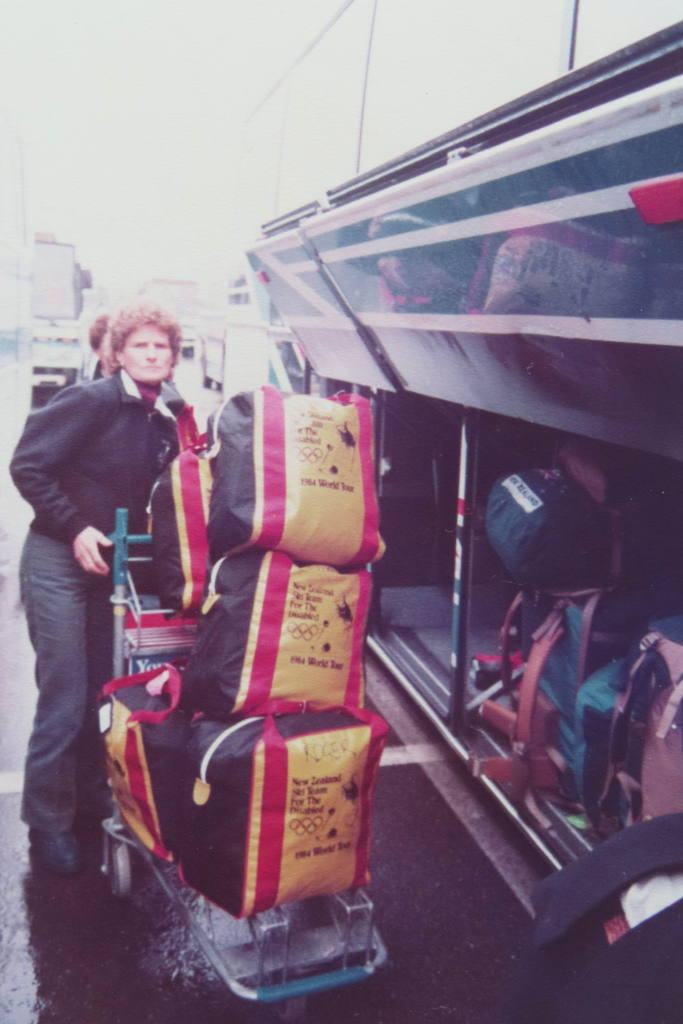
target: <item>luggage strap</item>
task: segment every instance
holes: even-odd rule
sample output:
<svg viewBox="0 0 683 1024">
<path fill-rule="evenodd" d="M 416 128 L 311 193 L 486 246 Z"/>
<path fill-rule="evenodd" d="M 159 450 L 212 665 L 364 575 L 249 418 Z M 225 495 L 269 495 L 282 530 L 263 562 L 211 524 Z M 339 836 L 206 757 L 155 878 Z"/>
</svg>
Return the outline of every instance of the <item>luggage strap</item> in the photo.
<svg viewBox="0 0 683 1024">
<path fill-rule="evenodd" d="M 521 744 L 526 748 L 535 738 L 532 734 L 533 716 L 540 680 L 547 660 L 555 644 L 564 633 L 564 629 L 561 624 L 566 603 L 558 602 L 546 620 L 533 635 L 534 642 L 524 672 L 520 688 L 520 700 L 515 733 L 515 744 Z"/>
<path fill-rule="evenodd" d="M 503 684 L 503 692 L 509 692 L 512 688 L 513 683 L 512 674 L 512 668 L 510 651 L 511 641 L 511 631 L 514 618 L 523 600 L 523 593 L 521 590 L 514 599 L 505 616 L 501 632 L 501 680 Z"/>
<path fill-rule="evenodd" d="M 156 680 L 161 683 L 161 692 L 166 692 L 170 697 L 170 704 L 168 708 L 162 711 L 139 710 L 131 713 L 128 719 L 128 725 L 138 722 L 146 722 L 154 724 L 160 724 L 177 708 L 181 693 L 181 678 L 177 667 L 171 662 L 131 676 L 117 678 L 107 683 L 102 690 L 102 697 L 110 696 L 119 690 L 141 685 L 145 685 Z M 167 677 L 162 680 L 163 675 Z"/>
<path fill-rule="evenodd" d="M 615 751 L 615 738 L 620 726 L 625 729 L 630 716 L 634 693 L 634 684 L 635 678 L 650 650 L 658 644 L 662 636 L 654 631 L 645 636 L 640 642 L 641 654 L 630 670 L 627 689 L 618 695 L 615 704 L 610 731 L 608 768 L 602 792 L 597 805 L 602 809 L 615 781 L 619 784 L 626 798 L 628 806 L 628 818 L 630 824 L 633 818 L 632 807 L 632 799 L 633 793 L 640 790 L 638 783 L 624 771 L 622 762 L 626 751 Z"/>
</svg>

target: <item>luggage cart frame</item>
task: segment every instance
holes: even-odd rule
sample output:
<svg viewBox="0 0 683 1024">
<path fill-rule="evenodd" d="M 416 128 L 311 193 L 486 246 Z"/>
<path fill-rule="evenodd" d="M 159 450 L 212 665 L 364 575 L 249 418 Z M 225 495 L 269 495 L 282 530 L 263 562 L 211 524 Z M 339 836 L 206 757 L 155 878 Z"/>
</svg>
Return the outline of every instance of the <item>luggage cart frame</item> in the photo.
<svg viewBox="0 0 683 1024">
<path fill-rule="evenodd" d="M 154 857 L 128 828 L 117 810 L 113 817 L 103 822 L 103 871 L 115 896 L 129 896 L 132 884 L 130 848 L 137 851 L 180 914 L 208 962 L 232 993 L 245 999 L 275 1004 L 281 1018 L 291 1021 L 301 1020 L 305 1012 L 305 1002 L 308 995 L 363 981 L 386 963 L 388 953 L 374 922 L 374 904 L 363 889 L 286 904 L 239 921 L 197 894 L 191 897 L 203 911 L 204 925 L 183 896 L 193 892 L 172 875 L 172 867 Z M 149 560 L 143 556 L 129 556 L 129 545 L 150 544 L 151 535 L 128 535 L 128 510 L 118 509 L 114 542 L 114 676 L 123 676 L 131 644 L 126 636 L 126 615 L 132 610 L 137 624 L 137 650 L 142 649 L 142 616 L 149 613 L 140 606 L 129 570 L 130 562 Z M 165 650 L 147 645 L 145 652 L 161 656 Z"/>
</svg>

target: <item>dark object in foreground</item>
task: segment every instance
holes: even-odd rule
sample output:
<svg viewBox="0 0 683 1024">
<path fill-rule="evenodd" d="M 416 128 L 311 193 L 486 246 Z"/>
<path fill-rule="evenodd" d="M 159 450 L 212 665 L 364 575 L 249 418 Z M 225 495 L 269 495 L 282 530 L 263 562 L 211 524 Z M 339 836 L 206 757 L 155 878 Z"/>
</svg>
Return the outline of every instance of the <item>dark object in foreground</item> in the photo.
<svg viewBox="0 0 683 1024">
<path fill-rule="evenodd" d="M 660 1024 L 680 1024 L 683 1001 L 683 973 L 680 960 L 683 947 L 683 900 L 677 901 L 636 926 L 615 932 L 614 924 L 621 916 L 620 894 L 637 881 L 653 874 L 683 870 L 683 813 L 659 817 L 627 829 L 540 884 L 534 897 L 537 916 L 530 947 L 523 957 L 513 985 L 512 998 L 506 1024 Z"/>
</svg>

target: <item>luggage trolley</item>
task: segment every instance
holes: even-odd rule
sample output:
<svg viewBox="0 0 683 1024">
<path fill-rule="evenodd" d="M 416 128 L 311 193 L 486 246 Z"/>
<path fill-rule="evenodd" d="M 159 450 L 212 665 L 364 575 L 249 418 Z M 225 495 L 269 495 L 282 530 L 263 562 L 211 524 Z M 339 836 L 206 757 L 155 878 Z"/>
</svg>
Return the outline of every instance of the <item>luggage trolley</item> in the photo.
<svg viewBox="0 0 683 1024">
<path fill-rule="evenodd" d="M 365 980 L 387 961 L 387 951 L 375 925 L 373 903 L 364 890 L 351 890 L 331 896 L 311 898 L 283 905 L 238 921 L 182 883 L 173 865 L 155 858 L 128 828 L 117 811 L 113 817 L 103 822 L 104 846 L 102 869 L 115 896 L 128 896 L 132 885 L 130 849 L 136 849 L 180 914 L 211 966 L 232 992 L 245 999 L 273 1004 L 283 1020 L 302 1020 L 307 995 Z M 114 677 L 126 674 L 126 662 L 135 672 L 189 653 L 196 633 L 196 623 L 160 624 L 170 611 L 144 607 L 134 587 L 128 566 L 135 561 L 149 561 L 150 557 L 129 555 L 129 546 L 150 544 L 151 535 L 128 535 L 128 510 L 118 509 L 114 542 Z"/>
</svg>

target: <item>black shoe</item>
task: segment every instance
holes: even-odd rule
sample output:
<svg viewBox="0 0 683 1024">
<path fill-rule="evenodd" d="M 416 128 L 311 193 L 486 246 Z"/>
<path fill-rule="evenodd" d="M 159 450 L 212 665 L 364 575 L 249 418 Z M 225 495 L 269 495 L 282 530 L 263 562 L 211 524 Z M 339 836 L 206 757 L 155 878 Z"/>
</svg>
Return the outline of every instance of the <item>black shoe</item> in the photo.
<svg viewBox="0 0 683 1024">
<path fill-rule="evenodd" d="M 29 828 L 29 838 L 33 849 L 44 866 L 55 873 L 65 875 L 75 874 L 82 870 L 84 864 L 77 841 L 71 831 L 65 831 L 57 833 L 49 833 L 33 828 Z"/>
</svg>

